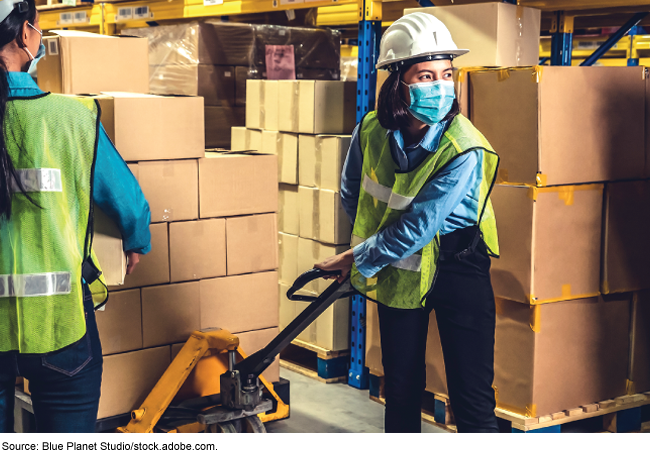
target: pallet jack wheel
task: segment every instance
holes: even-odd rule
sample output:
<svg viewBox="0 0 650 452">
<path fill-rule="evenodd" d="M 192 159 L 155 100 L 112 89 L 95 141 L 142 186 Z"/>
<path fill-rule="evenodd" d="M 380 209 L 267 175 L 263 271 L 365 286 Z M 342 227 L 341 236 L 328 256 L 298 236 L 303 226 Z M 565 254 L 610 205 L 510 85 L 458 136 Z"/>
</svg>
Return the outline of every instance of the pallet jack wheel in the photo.
<svg viewBox="0 0 650 452">
<path fill-rule="evenodd" d="M 247 433 L 267 433 L 266 429 L 260 418 L 257 416 L 251 416 L 242 420 L 243 426 L 242 432 Z"/>
<path fill-rule="evenodd" d="M 231 422 L 222 422 L 224 423 L 213 424 L 208 426 L 207 433 L 237 433 L 236 426 Z"/>
</svg>

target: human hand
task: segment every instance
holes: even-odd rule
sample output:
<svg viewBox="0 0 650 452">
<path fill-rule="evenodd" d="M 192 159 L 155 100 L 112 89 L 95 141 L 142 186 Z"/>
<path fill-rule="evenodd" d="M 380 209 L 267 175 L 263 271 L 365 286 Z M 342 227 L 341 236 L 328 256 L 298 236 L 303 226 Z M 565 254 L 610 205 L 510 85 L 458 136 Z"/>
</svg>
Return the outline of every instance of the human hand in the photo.
<svg viewBox="0 0 650 452">
<path fill-rule="evenodd" d="M 343 253 L 328 258 L 322 262 L 314 265 L 314 267 L 325 271 L 341 271 L 341 276 L 325 276 L 324 279 L 331 279 L 336 278 L 340 284 L 343 282 L 350 272 L 354 261 L 353 249 L 351 249 Z"/>
<path fill-rule="evenodd" d="M 125 254 L 127 258 L 127 267 L 126 274 L 129 275 L 133 272 L 136 266 L 139 262 L 139 254 L 133 251 L 126 251 Z"/>
</svg>

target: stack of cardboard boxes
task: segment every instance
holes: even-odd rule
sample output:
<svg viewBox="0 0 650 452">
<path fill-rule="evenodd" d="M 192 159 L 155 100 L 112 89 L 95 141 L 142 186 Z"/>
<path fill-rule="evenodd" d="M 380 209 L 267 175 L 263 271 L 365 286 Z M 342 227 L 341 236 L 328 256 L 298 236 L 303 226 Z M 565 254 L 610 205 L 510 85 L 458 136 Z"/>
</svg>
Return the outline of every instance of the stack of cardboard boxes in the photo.
<svg viewBox="0 0 650 452">
<path fill-rule="evenodd" d="M 203 96 L 205 104 L 205 139 L 207 148 L 229 148 L 231 126 L 245 126 L 246 84 L 247 79 L 267 79 L 267 51 L 275 45 L 293 49 L 293 68 L 297 79 L 339 80 L 340 34 L 336 31 L 265 25 L 242 24 L 209 20 L 183 24 L 123 30 L 122 34 L 146 37 L 149 41 L 150 89 L 152 93 L 197 96 Z"/>
<path fill-rule="evenodd" d="M 250 354 L 265 346 L 278 332 L 277 250 L 277 156 L 205 154 L 203 98 L 199 97 L 171 97 L 132 93 L 104 93 L 93 96 L 101 105 L 103 126 L 142 188 L 151 212 L 151 252 L 142 257 L 134 272 L 122 281 L 123 273 L 110 282 L 108 303 L 96 316 L 104 354 L 104 369 L 99 419 L 126 413 L 139 406 L 193 330 L 220 327 L 238 335 L 243 351 Z M 63 93 L 100 93 L 107 88 L 123 91 L 148 92 L 148 47 L 145 39 L 64 34 L 44 39 L 50 52 L 39 66 L 39 83 L 50 90 L 57 79 Z M 105 45 L 119 45 L 122 53 L 109 53 L 97 68 L 83 56 L 100 54 Z M 114 74 L 108 81 L 94 76 L 125 64 L 128 55 L 129 71 Z M 263 374 L 271 381 L 277 381 L 279 369 L 277 361 Z M 107 276 L 113 267 L 102 257 L 100 262 Z M 141 83 L 134 87 L 134 78 Z"/>
<path fill-rule="evenodd" d="M 524 66 L 536 63 L 504 58 L 506 54 L 521 55 L 518 49 L 503 48 L 498 38 L 492 42 L 499 56 L 490 62 L 459 59 L 454 64 L 511 67 L 459 69 L 456 84 L 462 111 L 490 142 L 501 158 L 497 183 L 491 195 L 497 220 L 501 258 L 492 260 L 492 282 L 496 298 L 495 388 L 498 407 L 529 417 L 546 416 L 590 404 L 650 389 L 650 361 L 648 351 L 648 327 L 650 299 L 647 255 L 650 251 L 646 230 L 650 186 L 648 166 L 647 79 L 645 68 L 576 68 Z M 423 9 L 447 23 L 459 47 L 475 49 L 467 39 L 474 35 L 476 17 L 498 17 L 497 36 L 508 33 L 509 24 L 524 24 L 524 30 L 532 28 L 526 18 L 537 11 L 501 4 L 483 4 Z M 444 396 L 448 395 L 441 347 L 434 312 L 431 317 L 427 350 L 427 391 Z M 383 375 L 376 307 L 368 305 L 367 364 L 373 374 Z M 528 48 L 525 33 L 517 43 L 519 49 Z"/>
<path fill-rule="evenodd" d="M 350 134 L 355 124 L 355 84 L 350 82 L 303 80 L 259 81 L 249 79 L 247 90 L 246 127 L 233 128 L 231 149 L 236 150 L 248 150 L 278 155 L 279 170 L 280 318 L 280 328 L 285 327 L 306 307 L 307 303 L 290 301 L 286 298 L 286 292 L 300 274 L 326 258 L 344 251 L 349 247 L 351 229 L 349 219 L 342 208 L 339 194 L 341 172 L 350 143 Z M 304 332 L 298 339 L 331 350 L 345 350 L 349 348 L 349 299 L 343 299 L 338 301 Z M 313 294 L 320 294 L 328 285 L 328 281 L 320 280 L 309 284 L 305 289 Z"/>
</svg>

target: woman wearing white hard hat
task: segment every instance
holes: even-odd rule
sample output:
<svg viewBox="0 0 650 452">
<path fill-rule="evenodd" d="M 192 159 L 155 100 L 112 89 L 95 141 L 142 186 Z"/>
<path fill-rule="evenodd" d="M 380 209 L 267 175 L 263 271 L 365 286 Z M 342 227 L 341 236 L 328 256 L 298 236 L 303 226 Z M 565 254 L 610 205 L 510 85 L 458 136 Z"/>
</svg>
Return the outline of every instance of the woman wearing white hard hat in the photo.
<svg viewBox="0 0 650 452">
<path fill-rule="evenodd" d="M 385 427 L 386 432 L 419 432 L 421 428 L 420 410 L 426 383 L 425 354 L 430 311 L 435 310 L 444 356 L 450 400 L 459 432 L 497 432 L 494 391 L 492 387 L 495 325 L 495 305 L 489 272 L 491 256 L 499 256 L 495 217 L 489 197 L 495 180 L 499 158 L 482 134 L 460 113 L 452 79 L 452 60 L 469 51 L 458 49 L 445 25 L 429 13 L 413 13 L 403 17 L 390 26 L 382 38 L 378 68 L 392 72 L 381 89 L 377 111 L 370 112 L 355 129 L 343 172 L 341 194 L 343 205 L 353 224 L 352 249 L 315 266 L 327 270 L 341 270 L 343 279 L 349 272 L 352 285 L 369 299 L 377 302 L 385 379 L 386 410 Z"/>
</svg>

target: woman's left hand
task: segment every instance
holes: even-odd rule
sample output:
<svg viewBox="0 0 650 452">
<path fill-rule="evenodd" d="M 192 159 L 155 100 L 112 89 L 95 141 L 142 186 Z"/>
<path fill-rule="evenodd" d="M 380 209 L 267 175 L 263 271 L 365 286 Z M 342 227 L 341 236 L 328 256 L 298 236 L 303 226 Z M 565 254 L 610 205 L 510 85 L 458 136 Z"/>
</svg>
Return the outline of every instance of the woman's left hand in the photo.
<svg viewBox="0 0 650 452">
<path fill-rule="evenodd" d="M 314 267 L 325 271 L 341 271 L 341 275 L 337 277 L 333 276 L 326 276 L 325 279 L 329 279 L 336 278 L 340 284 L 343 282 L 350 272 L 354 261 L 353 249 L 347 251 L 338 255 L 333 256 L 320 263 L 315 264 Z"/>
</svg>

